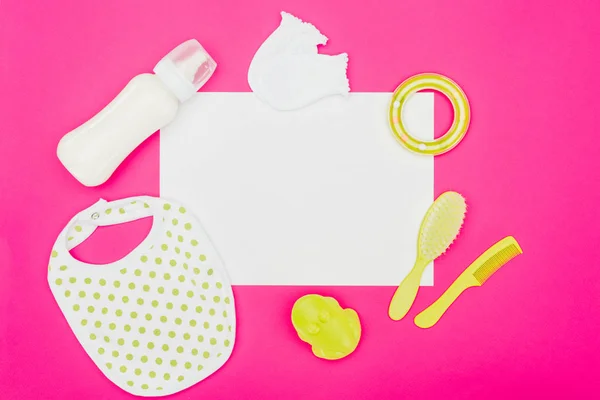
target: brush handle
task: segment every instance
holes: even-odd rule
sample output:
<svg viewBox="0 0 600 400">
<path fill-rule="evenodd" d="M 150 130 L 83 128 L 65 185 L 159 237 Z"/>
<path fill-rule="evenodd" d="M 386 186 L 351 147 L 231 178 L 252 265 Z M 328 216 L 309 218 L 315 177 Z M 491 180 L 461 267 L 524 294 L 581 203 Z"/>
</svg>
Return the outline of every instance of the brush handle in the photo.
<svg viewBox="0 0 600 400">
<path fill-rule="evenodd" d="M 388 313 L 390 318 L 396 321 L 402 319 L 408 312 L 413 304 L 420 286 L 421 279 L 423 272 L 429 261 L 420 259 L 418 259 L 409 274 L 405 277 L 396 290 L 390 303 Z"/>
<path fill-rule="evenodd" d="M 429 328 L 436 324 L 442 316 L 458 297 L 469 287 L 478 286 L 472 277 L 461 277 L 453 282 L 453 284 L 431 305 L 416 316 L 414 321 L 417 326 L 421 328 Z"/>
</svg>

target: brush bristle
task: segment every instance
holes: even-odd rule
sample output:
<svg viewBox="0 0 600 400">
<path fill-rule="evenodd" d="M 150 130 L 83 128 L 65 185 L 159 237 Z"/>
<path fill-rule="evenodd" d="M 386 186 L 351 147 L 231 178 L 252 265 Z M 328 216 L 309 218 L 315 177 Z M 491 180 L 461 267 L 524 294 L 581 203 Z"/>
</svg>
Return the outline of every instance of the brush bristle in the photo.
<svg viewBox="0 0 600 400">
<path fill-rule="evenodd" d="M 464 197 L 458 193 L 454 192 L 446 192 L 439 196 L 428 210 L 421 225 L 418 244 L 420 255 L 428 260 L 433 260 L 445 252 L 458 235 L 465 218 L 466 210 L 466 203 Z"/>
<path fill-rule="evenodd" d="M 474 272 L 473 275 L 478 282 L 482 285 L 488 280 L 490 276 L 494 274 L 498 269 L 520 254 L 522 254 L 522 250 L 518 246 L 511 244 L 497 253 L 492 257 L 486 261 L 483 265 Z"/>
</svg>

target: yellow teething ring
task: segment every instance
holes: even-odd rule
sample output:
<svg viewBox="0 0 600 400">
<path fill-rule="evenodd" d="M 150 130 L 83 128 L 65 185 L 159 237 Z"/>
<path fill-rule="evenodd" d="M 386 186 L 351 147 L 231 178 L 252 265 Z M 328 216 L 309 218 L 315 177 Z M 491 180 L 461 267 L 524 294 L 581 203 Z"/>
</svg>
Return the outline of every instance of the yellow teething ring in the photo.
<svg viewBox="0 0 600 400">
<path fill-rule="evenodd" d="M 437 155 L 442 154 L 452 149 L 462 140 L 466 133 L 470 122 L 470 107 L 466 95 L 456 83 L 445 76 L 433 73 L 422 73 L 409 78 L 402 83 L 394 92 L 390 106 L 389 115 L 390 126 L 396 138 L 408 149 L 416 153 L 430 155 Z M 443 93 L 451 102 L 454 113 L 454 120 L 448 131 L 441 137 L 432 141 L 424 141 L 414 138 L 408 131 L 402 120 L 402 109 L 409 97 L 417 91 L 432 89 Z"/>
</svg>

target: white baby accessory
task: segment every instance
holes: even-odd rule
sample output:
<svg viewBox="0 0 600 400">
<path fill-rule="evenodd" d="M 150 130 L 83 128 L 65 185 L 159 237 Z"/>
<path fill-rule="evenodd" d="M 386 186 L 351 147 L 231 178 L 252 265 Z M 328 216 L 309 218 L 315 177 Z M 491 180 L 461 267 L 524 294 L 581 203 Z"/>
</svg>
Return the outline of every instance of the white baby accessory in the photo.
<svg viewBox="0 0 600 400">
<path fill-rule="evenodd" d="M 158 198 L 144 196 L 109 202 L 102 200 L 76 215 L 61 232 L 53 248 L 49 264 L 48 279 L 53 295 L 76 337 L 94 362 L 109 379 L 129 393 L 144 396 L 160 396 L 178 392 L 204 379 L 222 366 L 231 354 L 235 337 L 235 312 L 233 294 L 223 264 L 197 219 L 181 205 Z M 136 249 L 120 260 L 104 265 L 90 265 L 76 259 L 68 251 L 86 240 L 97 227 L 122 223 L 152 216 L 153 224 L 149 234 Z"/>
<path fill-rule="evenodd" d="M 350 89 L 346 74 L 348 55 L 344 53 L 334 56 L 318 54 L 317 46 L 326 44 L 327 40 L 312 24 L 304 22 L 290 14 L 281 12 L 282 20 L 280 25 L 263 43 L 255 54 L 248 71 L 248 81 L 252 90 L 262 101 L 279 110 L 292 110 L 306 106 L 328 96 L 338 94 L 347 95 Z"/>
<path fill-rule="evenodd" d="M 188 40 L 177 47 L 164 57 L 154 68 L 154 74 L 145 73 L 135 76 L 118 95 L 102 110 L 91 119 L 67 134 L 60 141 L 57 148 L 57 156 L 66 169 L 85 186 L 97 186 L 105 182 L 129 154 L 153 133 L 167 125 L 174 119 L 181 104 L 191 98 L 211 77 L 216 67 L 216 63 L 197 40 Z"/>
</svg>

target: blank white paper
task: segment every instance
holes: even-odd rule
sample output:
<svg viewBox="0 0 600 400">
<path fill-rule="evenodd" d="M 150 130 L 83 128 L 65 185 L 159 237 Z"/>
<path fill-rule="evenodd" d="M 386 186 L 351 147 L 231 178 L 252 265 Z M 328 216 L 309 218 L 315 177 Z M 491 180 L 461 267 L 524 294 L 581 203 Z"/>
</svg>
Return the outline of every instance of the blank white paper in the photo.
<svg viewBox="0 0 600 400">
<path fill-rule="evenodd" d="M 414 265 L 419 224 L 433 199 L 434 170 L 433 157 L 412 154 L 399 144 L 390 131 L 387 116 L 391 93 L 352 93 L 348 98 L 332 97 L 300 110 L 288 112 L 277 111 L 262 103 L 251 93 L 200 93 L 182 106 L 176 120 L 160 133 L 160 196 L 185 203 L 200 220 L 223 259 L 232 282 L 236 285 L 397 285 Z M 428 140 L 433 140 L 433 93 L 417 93 L 407 104 L 403 115 L 413 135 Z M 431 265 L 424 274 L 422 285 L 433 285 L 433 270 Z"/>
</svg>

